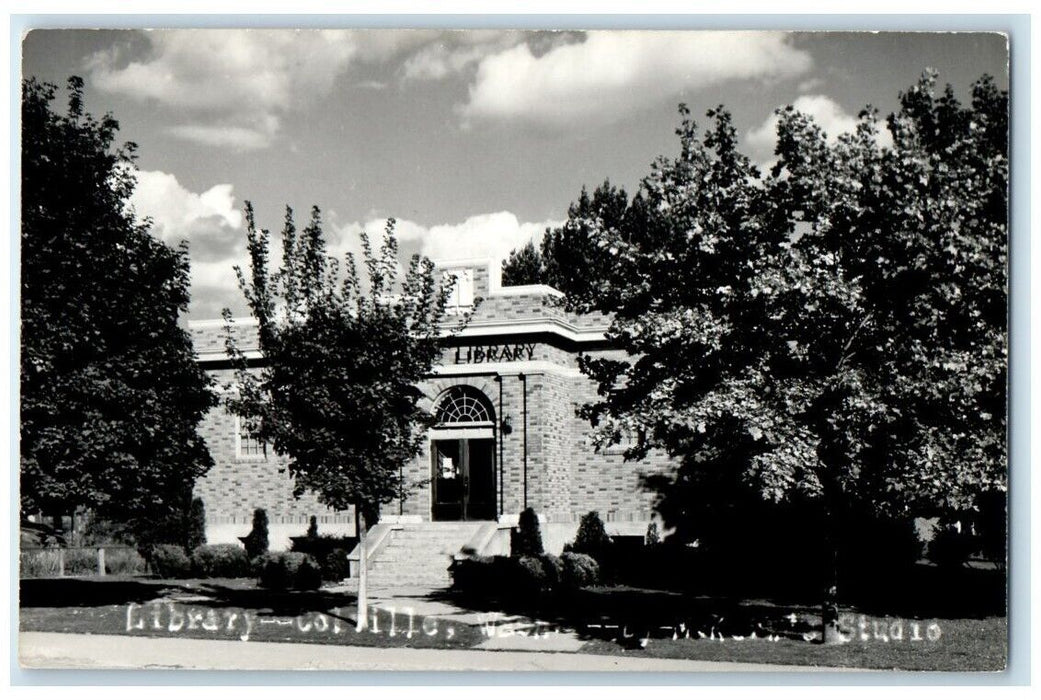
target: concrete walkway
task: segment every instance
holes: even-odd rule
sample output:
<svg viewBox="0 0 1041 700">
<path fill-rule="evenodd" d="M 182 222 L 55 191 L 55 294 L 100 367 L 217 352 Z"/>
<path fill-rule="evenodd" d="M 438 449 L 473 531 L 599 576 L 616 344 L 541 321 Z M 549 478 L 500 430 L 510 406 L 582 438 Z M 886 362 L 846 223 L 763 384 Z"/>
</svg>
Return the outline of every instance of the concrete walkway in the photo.
<svg viewBox="0 0 1041 700">
<path fill-rule="evenodd" d="M 19 639 L 19 661 L 24 669 L 153 669 L 233 670 L 432 671 L 499 671 L 573 672 L 625 671 L 632 672 L 731 672 L 836 671 L 832 669 L 740 663 L 659 659 L 567 653 L 544 653 L 528 651 L 495 651 L 386 648 L 215 640 L 150 638 L 104 635 L 80 635 L 60 633 L 22 632 Z"/>
</svg>

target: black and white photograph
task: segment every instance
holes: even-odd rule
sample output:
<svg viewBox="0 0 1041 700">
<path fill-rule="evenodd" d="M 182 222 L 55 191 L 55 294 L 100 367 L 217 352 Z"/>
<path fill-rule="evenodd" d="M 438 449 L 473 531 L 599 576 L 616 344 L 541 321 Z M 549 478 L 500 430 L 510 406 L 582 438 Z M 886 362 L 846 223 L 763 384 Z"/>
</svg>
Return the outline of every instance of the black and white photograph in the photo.
<svg viewBox="0 0 1041 700">
<path fill-rule="evenodd" d="M 1004 672 L 1009 662 L 1009 493 L 1010 35 L 1003 31 L 863 31 L 764 29 L 357 28 L 335 27 L 32 28 L 21 36 L 15 174 L 20 231 L 16 286 L 18 475 L 17 660 L 23 670 L 68 669 L 750 673 L 759 672 Z"/>
</svg>

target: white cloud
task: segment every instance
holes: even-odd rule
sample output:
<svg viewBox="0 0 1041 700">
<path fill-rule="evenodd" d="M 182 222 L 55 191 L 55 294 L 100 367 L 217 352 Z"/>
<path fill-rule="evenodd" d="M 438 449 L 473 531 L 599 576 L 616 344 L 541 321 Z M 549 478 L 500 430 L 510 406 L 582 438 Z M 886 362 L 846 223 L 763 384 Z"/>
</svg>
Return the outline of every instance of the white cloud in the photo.
<svg viewBox="0 0 1041 700">
<path fill-rule="evenodd" d="M 835 143 L 841 134 L 855 132 L 858 122 L 857 117 L 848 113 L 835 101 L 824 95 L 802 95 L 791 104 L 796 110 L 813 118 L 814 122 L 824 131 L 830 143 Z M 764 123 L 749 131 L 746 138 L 749 146 L 761 155 L 772 154 L 776 143 L 776 130 L 780 119 L 776 113 L 771 113 Z M 891 134 L 883 127 L 879 132 L 878 143 L 883 146 L 892 146 Z"/>
<path fill-rule="evenodd" d="M 161 172 L 146 171 L 138 173 L 139 184 L 131 202 L 139 219 L 149 216 L 153 221 L 153 232 L 167 242 L 188 241 L 191 267 L 192 297 L 191 316 L 196 319 L 217 318 L 222 308 L 229 307 L 237 316 L 247 312 L 233 269 L 237 265 L 248 271 L 243 217 L 236 204 L 231 185 L 217 185 L 202 193 L 193 193 L 182 186 L 174 176 Z M 533 240 L 538 244 L 546 229 L 562 225 L 563 221 L 522 222 L 511 212 L 504 211 L 473 216 L 460 223 L 427 226 L 408 220 L 398 220 L 395 227 L 402 261 L 416 252 L 438 261 L 478 258 L 502 260 L 513 250 Z M 362 265 L 360 232 L 366 230 L 375 248 L 382 242 L 387 219 L 374 217 L 364 222 L 354 222 L 343 225 L 327 220 L 324 226 L 328 253 L 342 263 L 345 252 L 353 252 L 360 270 Z M 280 234 L 277 227 L 272 232 L 269 259 L 273 271 L 280 264 L 282 251 Z M 305 221 L 297 220 L 297 225 L 303 228 Z"/>
<path fill-rule="evenodd" d="M 482 59 L 469 92 L 469 101 L 459 108 L 464 120 L 517 120 L 540 126 L 557 128 L 613 122 L 686 92 L 727 81 L 751 79 L 776 79 L 800 75 L 812 66 L 809 54 L 793 47 L 781 32 L 599 31 L 587 33 L 585 42 L 557 45 L 538 57 L 523 43 Z"/>
<path fill-rule="evenodd" d="M 163 30 L 146 32 L 150 50 L 144 58 L 124 64 L 118 51 L 95 54 L 90 65 L 91 80 L 99 89 L 143 100 L 152 100 L 181 111 L 187 120 L 170 129 L 175 136 L 209 145 L 245 149 L 263 148 L 271 143 L 283 115 L 328 93 L 337 77 L 346 71 L 352 63 L 381 61 L 428 41 L 435 35 L 429 32 L 409 31 L 209 29 L 205 30 Z"/>
<path fill-rule="evenodd" d="M 473 216 L 458 224 L 444 224 L 426 228 L 411 222 L 398 222 L 398 236 L 403 246 L 409 244 L 418 246 L 419 252 L 435 261 L 472 258 L 487 258 L 499 260 L 506 258 L 511 250 L 522 246 L 531 240 L 540 241 L 546 228 L 562 225 L 562 221 L 522 222 L 511 212 L 503 211 Z"/>
<path fill-rule="evenodd" d="M 138 171 L 136 188 L 129 202 L 139 220 L 152 219 L 152 233 L 172 246 L 187 240 L 191 270 L 192 314 L 196 317 L 216 317 L 224 306 L 241 305 L 241 297 L 232 267 L 245 262 L 245 235 L 242 213 L 236 203 L 231 184 L 218 184 L 201 193 L 192 192 L 179 183 L 174 175 L 158 171 Z"/>
<path fill-rule="evenodd" d="M 511 212 L 504 211 L 473 216 L 460 223 L 435 225 L 429 227 L 407 220 L 397 220 L 395 229 L 402 260 L 406 260 L 412 253 L 418 253 L 436 262 L 476 258 L 502 261 L 513 250 L 531 241 L 540 242 L 546 229 L 561 226 L 563 221 L 522 222 Z M 366 231 L 375 246 L 380 243 L 387 219 L 373 218 L 363 223 L 355 222 L 333 228 L 329 238 L 330 253 L 340 258 L 348 251 L 353 252 L 360 265 L 361 257 L 360 231 Z"/>
<path fill-rule="evenodd" d="M 235 202 L 232 184 L 219 184 L 202 193 L 194 193 L 182 186 L 174 175 L 159 171 L 137 171 L 137 185 L 129 201 L 139 219 L 151 218 L 153 222 L 153 233 L 168 243 L 175 244 L 186 239 L 191 247 L 201 252 L 201 257 L 212 258 L 217 251 L 231 250 L 241 237 L 242 215 Z"/>
<path fill-rule="evenodd" d="M 440 41 L 434 42 L 424 47 L 411 56 L 403 65 L 403 74 L 406 79 L 421 80 L 440 80 L 465 70 L 491 54 L 505 49 L 520 42 L 524 36 L 519 32 L 491 30 L 449 32 Z"/>
</svg>

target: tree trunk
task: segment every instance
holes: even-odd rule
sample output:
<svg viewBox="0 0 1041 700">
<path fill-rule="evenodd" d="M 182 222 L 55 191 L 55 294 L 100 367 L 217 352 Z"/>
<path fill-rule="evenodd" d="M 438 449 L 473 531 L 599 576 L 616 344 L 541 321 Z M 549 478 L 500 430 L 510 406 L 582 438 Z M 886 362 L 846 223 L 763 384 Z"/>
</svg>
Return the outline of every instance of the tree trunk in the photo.
<svg viewBox="0 0 1041 700">
<path fill-rule="evenodd" d="M 821 607 L 822 625 L 820 643 L 828 645 L 840 644 L 849 640 L 842 634 L 839 625 L 839 558 L 840 538 L 845 524 L 843 516 L 843 497 L 841 484 L 832 476 L 835 472 L 830 465 L 826 465 L 821 476 L 823 507 L 823 517 L 822 530 L 824 534 L 824 569 L 822 573 L 822 603 Z"/>
<path fill-rule="evenodd" d="M 359 588 L 357 600 L 357 612 L 356 631 L 361 632 L 365 630 L 368 625 L 368 596 L 367 567 L 368 551 L 366 537 L 368 526 L 368 518 L 362 517 L 362 507 L 360 503 L 355 503 L 355 516 L 356 534 L 358 538 L 359 556 Z"/>
<path fill-rule="evenodd" d="M 364 522 L 364 529 L 366 532 L 377 524 L 378 524 L 380 517 L 380 509 L 379 504 L 374 505 L 365 504 L 359 507 L 362 519 Z"/>
<path fill-rule="evenodd" d="M 840 644 L 848 641 L 843 635 L 839 626 L 838 593 L 838 560 L 837 543 L 834 536 L 830 534 L 825 538 L 828 540 L 825 554 L 826 560 L 824 575 L 824 587 L 821 611 L 822 621 L 822 630 L 821 643 L 828 645 Z M 835 518 L 829 518 L 829 525 L 833 524 Z"/>
</svg>

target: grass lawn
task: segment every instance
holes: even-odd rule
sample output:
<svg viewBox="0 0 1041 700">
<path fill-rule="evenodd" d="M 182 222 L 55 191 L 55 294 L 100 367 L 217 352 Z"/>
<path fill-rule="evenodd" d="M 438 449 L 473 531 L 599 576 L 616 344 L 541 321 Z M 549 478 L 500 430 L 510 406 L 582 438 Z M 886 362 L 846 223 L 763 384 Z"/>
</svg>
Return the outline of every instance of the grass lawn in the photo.
<svg viewBox="0 0 1041 700">
<path fill-rule="evenodd" d="M 585 642 L 582 653 L 808 666 L 937 671 L 1000 671 L 1005 667 L 1007 652 L 1007 620 L 1004 616 L 955 617 L 947 615 L 921 619 L 846 611 L 842 621 L 851 641 L 839 646 L 824 646 L 811 641 L 819 625 L 818 611 L 811 607 L 762 601 L 697 598 L 659 591 L 625 588 L 590 589 L 536 615 L 561 628 L 575 629 Z M 163 580 L 112 576 L 104 578 L 24 579 L 20 586 L 20 630 L 155 637 L 181 637 L 390 647 L 469 648 L 488 638 L 482 627 L 412 614 L 400 607 L 395 613 L 373 609 L 367 629 L 357 632 L 355 595 L 331 590 L 275 592 L 258 588 L 252 579 Z M 462 604 L 465 609 L 522 613 L 501 603 L 489 603 L 492 607 Z"/>
<path fill-rule="evenodd" d="M 145 578 L 74 578 L 21 580 L 20 630 L 93 634 L 111 634 L 150 637 L 173 637 L 391 647 L 468 648 L 486 638 L 478 628 L 410 614 L 406 608 L 391 614 L 386 610 L 371 608 L 368 628 L 356 631 L 356 600 L 354 595 L 327 591 L 300 591 L 274 592 L 258 588 L 252 579 L 222 579 L 159 581 Z"/>
<path fill-rule="evenodd" d="M 902 640 L 874 638 L 873 618 L 866 624 L 868 639 L 862 639 L 859 632 L 852 634 L 849 643 L 836 646 L 826 646 L 796 638 L 782 637 L 776 640 L 741 638 L 649 638 L 645 648 L 639 648 L 639 634 L 627 640 L 612 639 L 593 639 L 582 648 L 584 652 L 615 655 L 620 654 L 658 658 L 673 658 L 792 665 L 916 671 L 1000 671 L 1005 668 L 1007 647 L 1007 618 L 992 617 L 981 619 L 946 619 L 919 621 L 919 640 L 912 641 L 910 624 L 915 621 L 903 620 Z M 942 632 L 938 640 L 930 641 L 925 634 L 926 625 L 937 624 Z M 879 620 L 880 630 L 892 625 L 896 619 Z"/>
</svg>

